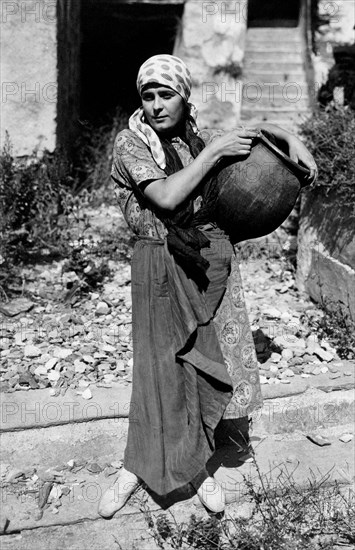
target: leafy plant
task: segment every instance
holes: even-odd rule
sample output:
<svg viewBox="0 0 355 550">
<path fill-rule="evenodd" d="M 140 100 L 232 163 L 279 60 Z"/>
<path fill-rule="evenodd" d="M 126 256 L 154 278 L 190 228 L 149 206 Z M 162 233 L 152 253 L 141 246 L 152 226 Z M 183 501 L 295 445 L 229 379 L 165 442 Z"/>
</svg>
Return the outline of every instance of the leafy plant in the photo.
<svg viewBox="0 0 355 550">
<path fill-rule="evenodd" d="M 40 252 L 56 254 L 60 254 L 67 249 L 67 242 L 69 237 L 71 221 L 70 216 L 74 209 L 70 188 L 72 184 L 71 168 L 66 159 L 58 152 L 52 154 L 45 151 L 41 159 L 34 153 L 25 160 L 17 159 L 13 156 L 11 143 L 7 134 L 0 162 L 0 227 L 1 263 L 0 285 L 5 281 L 7 273 L 11 274 L 13 266 L 22 261 L 27 261 L 36 254 Z"/>
<path fill-rule="evenodd" d="M 319 176 L 313 187 L 313 191 L 318 191 L 327 195 L 333 191 L 344 206 L 348 207 L 354 217 L 355 215 L 355 188 L 353 179 L 355 171 L 355 120 L 354 113 L 349 106 L 341 107 L 329 105 L 324 109 L 317 110 L 300 128 L 305 139 L 305 144 L 313 155 L 318 166 Z"/>
<path fill-rule="evenodd" d="M 242 70 L 240 64 L 232 61 L 229 64 L 225 65 L 220 65 L 216 67 L 215 68 L 213 72 L 214 75 L 225 74 L 229 75 L 231 78 L 236 79 L 240 78 L 242 74 Z"/>
<path fill-rule="evenodd" d="M 6 298 L 11 286 L 18 276 L 17 266 L 30 261 L 45 261 L 58 257 L 67 257 L 78 272 L 81 290 L 86 291 L 99 285 L 108 273 L 107 260 L 98 263 L 94 258 L 110 254 L 128 257 L 130 245 L 122 243 L 112 231 L 105 232 L 105 247 L 91 242 L 86 237 L 90 222 L 86 214 L 86 206 L 114 201 L 114 195 L 109 185 L 113 145 L 116 134 L 127 123 L 127 116 L 119 108 L 111 123 L 96 129 L 84 122 L 81 134 L 76 144 L 74 156 L 70 162 L 64 152 L 58 149 L 52 153 L 45 151 L 41 157 L 35 152 L 25 158 L 15 158 L 8 133 L 0 159 L 0 299 Z M 76 241 L 78 250 L 73 245 Z"/>
<path fill-rule="evenodd" d="M 347 314 L 343 304 L 331 302 L 328 300 L 323 299 L 321 303 L 321 308 L 320 313 L 312 310 L 312 313 L 306 311 L 301 318 L 302 322 L 308 325 L 312 331 L 316 332 L 319 338 L 326 338 L 335 348 L 338 354 L 341 359 L 355 359 L 355 322 L 351 318 L 349 314 Z"/>
</svg>

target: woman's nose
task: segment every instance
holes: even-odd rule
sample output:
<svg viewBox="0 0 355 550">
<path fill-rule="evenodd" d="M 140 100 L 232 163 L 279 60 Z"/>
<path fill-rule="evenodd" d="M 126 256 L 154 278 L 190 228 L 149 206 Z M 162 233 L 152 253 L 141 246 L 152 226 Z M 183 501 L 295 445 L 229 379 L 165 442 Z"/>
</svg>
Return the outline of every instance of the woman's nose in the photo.
<svg viewBox="0 0 355 550">
<path fill-rule="evenodd" d="M 160 97 L 158 96 L 156 96 L 154 100 L 154 102 L 153 107 L 156 112 L 162 108 L 162 102 Z"/>
</svg>

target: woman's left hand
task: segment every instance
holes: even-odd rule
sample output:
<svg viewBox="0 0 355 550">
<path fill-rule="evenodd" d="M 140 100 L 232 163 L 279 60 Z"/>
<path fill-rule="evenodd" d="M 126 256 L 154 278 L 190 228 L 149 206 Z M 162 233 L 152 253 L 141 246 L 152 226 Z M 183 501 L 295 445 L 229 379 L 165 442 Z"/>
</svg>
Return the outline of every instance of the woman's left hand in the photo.
<svg viewBox="0 0 355 550">
<path fill-rule="evenodd" d="M 318 175 L 317 166 L 313 157 L 305 146 L 299 139 L 294 136 L 288 140 L 289 148 L 289 156 L 295 163 L 302 164 L 310 170 L 310 175 L 309 173 L 308 179 L 310 183 L 314 183 Z"/>
</svg>

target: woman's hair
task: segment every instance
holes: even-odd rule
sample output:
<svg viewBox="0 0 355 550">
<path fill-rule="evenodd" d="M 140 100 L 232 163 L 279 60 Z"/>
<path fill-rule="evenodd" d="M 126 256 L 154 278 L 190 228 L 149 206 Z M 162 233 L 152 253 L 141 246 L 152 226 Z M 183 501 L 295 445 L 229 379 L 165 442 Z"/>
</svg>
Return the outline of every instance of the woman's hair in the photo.
<svg viewBox="0 0 355 550">
<path fill-rule="evenodd" d="M 204 141 L 194 132 L 188 115 L 186 115 L 183 130 L 180 137 L 188 146 L 192 157 L 196 158 L 205 147 Z M 170 140 L 160 137 L 160 139 L 164 152 L 166 160 L 166 166 L 165 171 L 168 176 L 173 174 L 180 170 L 184 167 L 180 158 Z"/>
</svg>

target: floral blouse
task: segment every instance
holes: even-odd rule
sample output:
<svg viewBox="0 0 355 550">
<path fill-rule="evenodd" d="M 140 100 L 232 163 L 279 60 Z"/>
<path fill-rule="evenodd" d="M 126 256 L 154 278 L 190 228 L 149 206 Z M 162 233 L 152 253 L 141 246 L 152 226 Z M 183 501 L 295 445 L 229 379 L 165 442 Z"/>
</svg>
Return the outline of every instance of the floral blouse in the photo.
<svg viewBox="0 0 355 550">
<path fill-rule="evenodd" d="M 154 211 L 154 206 L 134 189 L 132 182 L 138 186 L 149 181 L 168 178 L 166 173 L 157 165 L 145 143 L 134 133 L 127 128 L 118 133 L 115 141 L 113 153 L 113 162 L 111 176 L 115 184 L 115 192 L 120 207 L 129 226 L 136 235 L 164 238 L 167 232 L 165 227 Z M 172 143 L 180 158 L 184 167 L 188 166 L 194 159 L 191 154 L 188 145 L 178 137 L 172 139 Z M 223 134 L 223 130 L 204 130 L 199 133 L 206 145 L 217 137 Z M 195 199 L 195 211 L 199 208 L 200 198 Z"/>
</svg>

